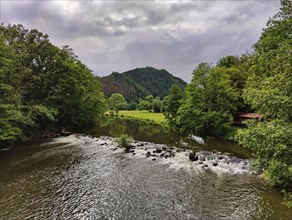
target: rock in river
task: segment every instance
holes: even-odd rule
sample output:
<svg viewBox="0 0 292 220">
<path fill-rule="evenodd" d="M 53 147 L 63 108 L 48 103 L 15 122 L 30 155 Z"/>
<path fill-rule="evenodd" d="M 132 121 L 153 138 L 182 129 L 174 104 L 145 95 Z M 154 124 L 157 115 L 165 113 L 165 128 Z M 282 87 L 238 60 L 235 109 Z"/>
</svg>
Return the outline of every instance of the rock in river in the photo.
<svg viewBox="0 0 292 220">
<path fill-rule="evenodd" d="M 156 153 L 161 153 L 162 151 L 162 149 L 158 147 L 156 149 Z"/>
<path fill-rule="evenodd" d="M 192 161 L 197 161 L 198 159 L 198 155 L 197 157 L 196 153 L 192 152 L 189 154 L 189 159 Z"/>
</svg>

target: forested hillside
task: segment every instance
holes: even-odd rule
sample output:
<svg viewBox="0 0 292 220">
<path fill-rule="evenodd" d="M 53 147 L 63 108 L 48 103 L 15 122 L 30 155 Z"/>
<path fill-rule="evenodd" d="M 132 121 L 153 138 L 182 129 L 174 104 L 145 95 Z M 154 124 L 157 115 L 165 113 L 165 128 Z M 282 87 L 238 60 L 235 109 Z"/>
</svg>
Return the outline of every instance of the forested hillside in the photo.
<svg viewBox="0 0 292 220">
<path fill-rule="evenodd" d="M 99 117 L 106 109 L 106 101 L 100 87 L 100 85 L 88 68 L 78 60 L 72 50 L 66 46 L 61 49 L 50 43 L 47 35 L 42 33 L 37 30 L 27 30 L 21 25 L 6 26 L 0 25 L 0 146 L 26 140 L 37 137 L 47 132 L 55 130 L 67 129 L 74 131 L 95 125 Z"/>
<path fill-rule="evenodd" d="M 106 97 L 110 97 L 112 93 L 119 93 L 123 95 L 127 100 L 135 100 L 146 97 L 147 95 L 151 95 L 155 97 L 159 95 L 162 99 L 164 97 L 168 94 L 170 87 L 174 84 L 178 84 L 182 89 L 186 86 L 186 82 L 177 77 L 175 77 L 163 69 L 159 70 L 152 67 L 147 67 L 145 68 L 138 68 L 122 73 L 113 72 L 111 75 L 99 78 L 102 84 L 102 88 L 106 96 Z"/>
</svg>

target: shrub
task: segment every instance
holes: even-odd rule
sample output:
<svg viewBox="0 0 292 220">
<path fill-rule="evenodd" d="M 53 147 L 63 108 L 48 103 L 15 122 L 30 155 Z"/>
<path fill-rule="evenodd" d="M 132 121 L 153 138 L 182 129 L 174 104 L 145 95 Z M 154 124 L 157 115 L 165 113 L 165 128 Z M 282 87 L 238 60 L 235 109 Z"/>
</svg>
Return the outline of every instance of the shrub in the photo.
<svg viewBox="0 0 292 220">
<path fill-rule="evenodd" d="M 120 137 L 115 139 L 115 140 L 119 147 L 124 147 L 125 149 L 126 154 L 131 149 L 132 145 L 131 144 L 133 141 L 133 137 L 130 136 L 126 134 L 122 134 Z"/>
</svg>

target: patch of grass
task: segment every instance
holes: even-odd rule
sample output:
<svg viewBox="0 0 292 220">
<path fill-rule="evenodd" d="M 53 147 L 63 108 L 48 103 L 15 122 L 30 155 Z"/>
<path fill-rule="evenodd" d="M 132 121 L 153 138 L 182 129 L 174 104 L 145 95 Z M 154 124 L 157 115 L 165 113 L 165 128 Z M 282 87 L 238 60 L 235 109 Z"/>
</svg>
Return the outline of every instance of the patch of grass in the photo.
<svg viewBox="0 0 292 220">
<path fill-rule="evenodd" d="M 140 119 L 148 121 L 153 121 L 155 123 L 161 124 L 166 123 L 166 121 L 164 115 L 161 113 L 157 113 L 145 111 L 133 110 L 122 110 L 124 111 L 119 111 L 118 116 L 124 115 L 122 116 L 127 117 L 128 117 Z"/>
</svg>

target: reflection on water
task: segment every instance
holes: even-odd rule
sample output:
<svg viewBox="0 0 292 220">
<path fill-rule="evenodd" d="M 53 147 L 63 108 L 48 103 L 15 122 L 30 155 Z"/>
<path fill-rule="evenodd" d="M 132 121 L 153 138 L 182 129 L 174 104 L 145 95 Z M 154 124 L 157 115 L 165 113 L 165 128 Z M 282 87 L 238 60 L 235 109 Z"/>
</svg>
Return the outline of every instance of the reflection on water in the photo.
<svg viewBox="0 0 292 220">
<path fill-rule="evenodd" d="M 100 128 L 97 128 L 90 132 L 94 135 L 103 135 L 116 137 L 122 134 L 126 133 L 134 137 L 134 139 L 139 140 L 153 142 L 158 143 L 171 144 L 180 142 L 180 134 L 173 132 L 171 132 L 169 128 L 159 125 L 159 124 L 132 119 L 126 118 L 112 117 L 114 118 L 107 118 L 103 123 Z"/>
<path fill-rule="evenodd" d="M 243 148 L 232 142 L 218 139 L 214 139 L 209 137 L 204 139 L 204 145 L 198 142 L 164 126 L 158 124 L 126 118 L 113 117 L 108 119 L 104 121 L 103 125 L 99 128 L 97 128 L 90 132 L 93 136 L 99 136 L 103 135 L 108 136 L 117 137 L 125 133 L 133 136 L 135 140 L 145 141 L 150 142 L 170 145 L 185 148 L 183 147 L 192 148 L 195 150 L 216 150 L 222 152 L 228 152 L 240 157 L 245 158 L 250 158 L 251 154 L 248 150 Z"/>
<path fill-rule="evenodd" d="M 161 163 L 142 157 L 136 157 L 124 154 L 122 150 L 112 150 L 98 139 L 86 137 L 78 138 L 70 136 L 66 138 L 61 138 L 43 141 L 9 150 L 0 152 L 0 219 L 117 219 L 180 219 L 291 219 L 292 210 L 283 205 L 282 195 L 255 176 L 212 172 L 208 170 L 185 169 L 181 163 L 179 169 L 173 169 L 169 162 Z M 90 132 L 95 136 L 107 135 L 112 136 L 118 136 L 123 133 L 128 133 L 138 140 L 163 144 L 187 147 L 197 150 L 215 150 L 223 152 L 230 152 L 241 157 L 248 157 L 249 153 L 233 143 L 214 139 L 205 139 L 203 144 L 188 140 L 162 126 L 130 120 L 117 119 L 106 121 L 103 126 Z"/>
<path fill-rule="evenodd" d="M 134 219 L 213 219 L 290 219 L 291 211 L 281 204 L 283 202 L 281 195 L 256 177 L 244 175 L 219 174 L 207 171 L 203 172 L 189 171 L 185 169 L 176 170 L 170 168 L 169 164 L 163 164 L 144 158 L 131 158 L 120 150 L 113 151 L 96 140 L 85 137 L 83 141 L 69 137 L 61 140 L 57 139 L 55 144 L 50 143 L 36 144 L 0 153 L 1 164 L 0 177 L 0 219 Z"/>
</svg>

